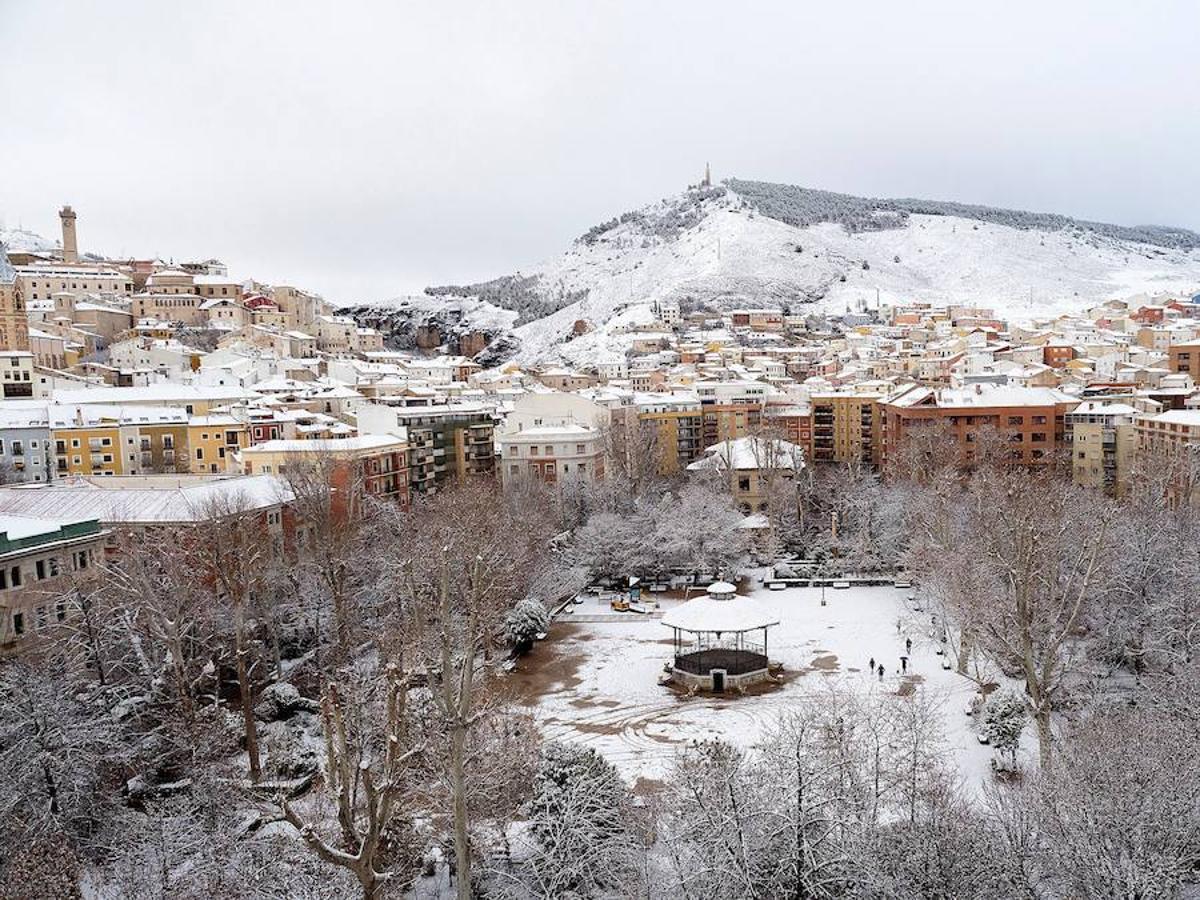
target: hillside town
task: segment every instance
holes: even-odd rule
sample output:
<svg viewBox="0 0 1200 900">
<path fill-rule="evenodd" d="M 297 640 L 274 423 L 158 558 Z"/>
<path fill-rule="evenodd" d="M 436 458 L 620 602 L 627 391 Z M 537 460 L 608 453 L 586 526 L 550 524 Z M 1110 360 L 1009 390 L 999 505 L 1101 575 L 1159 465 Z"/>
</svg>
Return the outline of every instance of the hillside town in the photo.
<svg viewBox="0 0 1200 900">
<path fill-rule="evenodd" d="M 1071 313 L 1027 320 L 986 308 L 911 301 L 830 313 L 801 304 L 750 309 L 654 298 L 653 320 L 611 332 L 626 350 L 585 368 L 495 360 L 485 335 L 443 334 L 431 326 L 405 348 L 307 289 L 232 274 L 224 261 L 105 257 L 79 251 L 87 219 L 63 206 L 60 241 L 0 250 L 0 690 L 0 757 L 22 787 L 2 801 L 12 874 L 38 880 L 38 896 L 1084 896 L 1114 873 L 1075 853 L 1080 836 L 1111 838 L 1123 823 L 1080 825 L 1052 799 L 1103 804 L 1082 779 L 1099 772 L 1112 796 L 1134 802 L 1120 775 L 1136 756 L 1146 792 L 1170 792 L 1181 743 L 1199 643 L 1200 293 L 1121 297 Z M 1194 798 L 1183 798 L 1137 878 L 1173 889 L 1195 875 Z M 739 850 L 689 824 L 713 818 L 747 833 Z M 778 843 L 769 822 L 782 813 L 792 839 L 810 842 L 801 853 Z M 976 860 L 943 873 L 947 853 Z M 251 869 L 283 888 L 248 886 Z M 128 893 L 82 893 L 88 880 Z"/>
<path fill-rule="evenodd" d="M 682 309 L 677 301 L 654 303 L 656 322 L 627 329 L 625 354 L 584 370 L 502 364 L 486 369 L 469 357 L 430 350 L 399 351 L 310 291 L 231 276 L 221 261 L 174 262 L 80 256 L 74 209 L 61 209 L 61 249 L 9 252 L 0 259 L 0 366 L 4 373 L 0 421 L 3 512 L 23 515 L 115 478 L 103 492 L 144 491 L 143 485 L 210 481 L 281 473 L 318 452 L 364 475 L 362 491 L 408 505 L 411 499 L 469 475 L 510 486 L 531 479 L 553 486 L 601 480 L 614 457 L 669 477 L 694 470 L 743 439 L 770 437 L 788 442 L 805 464 L 853 463 L 884 474 L 920 435 L 932 450 L 969 459 L 991 432 L 1002 437 L 1007 461 L 1029 467 L 1066 466 L 1073 482 L 1122 498 L 1136 469 L 1177 464 L 1200 440 L 1200 296 L 1132 297 L 1033 322 L 1001 319 L 990 309 L 912 303 L 833 315 L 763 309 Z M 755 476 L 758 461 L 744 452 L 730 466 L 737 505 L 746 515 L 766 511 Z M 7 644 L 29 631 L 33 618 L 8 605 L 0 632 Z M 1189 481 L 1171 489 L 1190 496 Z"/>
</svg>

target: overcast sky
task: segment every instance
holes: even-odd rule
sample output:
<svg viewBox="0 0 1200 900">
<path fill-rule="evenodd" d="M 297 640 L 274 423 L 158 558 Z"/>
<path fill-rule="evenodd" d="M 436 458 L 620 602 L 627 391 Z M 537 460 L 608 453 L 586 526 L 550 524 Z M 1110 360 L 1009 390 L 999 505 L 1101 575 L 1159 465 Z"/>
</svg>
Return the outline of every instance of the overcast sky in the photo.
<svg viewBox="0 0 1200 900">
<path fill-rule="evenodd" d="M 479 280 L 530 266 L 561 251 L 592 224 L 696 182 L 707 159 L 717 179 L 735 175 L 876 196 L 919 196 L 1059 212 L 1127 224 L 1158 223 L 1200 228 L 1200 51 L 1200 2 L 853 2 L 485 2 L 457 3 L 77 2 L 0 0 L 0 220 L 58 237 L 57 206 L 74 204 L 82 248 L 117 254 L 222 258 L 235 275 L 309 286 L 338 301 L 376 300 L 439 283 Z"/>
</svg>

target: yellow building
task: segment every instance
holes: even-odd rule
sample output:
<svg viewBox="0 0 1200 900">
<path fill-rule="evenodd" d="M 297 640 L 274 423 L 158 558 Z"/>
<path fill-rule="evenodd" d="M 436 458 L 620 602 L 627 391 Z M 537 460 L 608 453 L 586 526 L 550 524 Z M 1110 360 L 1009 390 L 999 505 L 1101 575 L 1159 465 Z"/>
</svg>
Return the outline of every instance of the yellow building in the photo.
<svg viewBox="0 0 1200 900">
<path fill-rule="evenodd" d="M 187 424 L 187 448 L 188 470 L 194 474 L 235 472 L 240 471 L 235 455 L 240 450 L 250 445 L 247 425 L 230 415 L 218 414 L 191 417 Z"/>
<path fill-rule="evenodd" d="M 704 416 L 698 396 L 690 392 L 671 393 L 638 395 L 634 406 L 628 410 L 614 411 L 615 436 L 619 451 L 632 456 L 640 453 L 645 444 L 653 444 L 658 460 L 658 471 L 663 474 L 675 474 L 699 456 L 704 446 Z"/>
<path fill-rule="evenodd" d="M 878 463 L 882 444 L 882 416 L 878 404 L 885 396 L 883 391 L 871 389 L 857 389 L 852 391 L 815 394 L 811 396 L 813 457 L 817 461 L 849 462 L 856 461 L 872 465 Z"/>
<path fill-rule="evenodd" d="M 181 464 L 186 453 L 187 417 L 182 411 L 166 408 L 143 407 L 130 409 L 111 407 L 52 404 L 46 409 L 55 453 L 55 473 L 57 477 L 76 475 L 125 475 L 185 471 Z"/>
</svg>

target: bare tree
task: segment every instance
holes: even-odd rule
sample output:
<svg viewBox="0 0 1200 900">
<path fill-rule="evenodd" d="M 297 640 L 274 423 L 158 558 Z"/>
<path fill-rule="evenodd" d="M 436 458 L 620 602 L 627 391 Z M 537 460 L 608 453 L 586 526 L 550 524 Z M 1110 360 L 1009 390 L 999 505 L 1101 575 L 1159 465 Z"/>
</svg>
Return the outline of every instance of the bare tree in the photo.
<svg viewBox="0 0 1200 900">
<path fill-rule="evenodd" d="M 919 557 L 921 579 L 942 580 L 958 577 L 966 553 L 977 568 L 971 583 L 976 590 L 950 593 L 961 625 L 1006 670 L 1022 676 L 1031 715 L 1036 723 L 1042 760 L 1049 762 L 1052 744 L 1051 720 L 1081 652 L 1078 639 L 1102 590 L 1101 563 L 1110 546 L 1111 508 L 1095 495 L 1076 489 L 1051 474 L 992 468 L 974 477 L 969 497 L 962 507 L 968 527 L 952 536 L 950 545 L 930 544 Z"/>
<path fill-rule="evenodd" d="M 256 700 L 256 683 L 261 674 L 255 672 L 258 661 L 251 619 L 257 597 L 265 590 L 264 581 L 274 549 L 267 537 L 265 513 L 249 504 L 246 498 L 232 493 L 209 501 L 200 512 L 197 523 L 183 541 L 187 561 L 193 577 L 212 591 L 212 596 L 229 611 L 246 751 L 251 779 L 257 781 L 263 773 L 254 708 Z"/>
<path fill-rule="evenodd" d="M 492 710 L 484 685 L 493 641 L 501 634 L 506 613 L 524 596 L 533 573 L 548 561 L 548 532 L 544 519 L 521 508 L 506 505 L 504 498 L 487 483 L 467 481 L 416 505 L 397 547 L 397 605 L 413 652 L 413 664 L 429 683 L 435 730 L 440 746 L 433 748 L 444 773 L 451 810 L 458 895 L 465 900 L 471 896 L 472 855 L 469 801 L 472 732 Z"/>
<path fill-rule="evenodd" d="M 397 665 L 389 665 L 384 674 L 384 697 L 382 703 L 374 702 L 382 722 L 376 735 L 357 727 L 347 702 L 338 686 L 329 684 L 320 703 L 325 736 L 325 788 L 336 809 L 338 838 L 323 836 L 316 824 L 305 820 L 287 799 L 280 800 L 285 819 L 298 829 L 306 844 L 325 862 L 350 871 L 358 881 L 364 900 L 373 900 L 400 871 L 387 866 L 395 822 L 412 811 L 405 805 L 414 789 L 411 773 L 422 750 L 422 743 L 414 738 L 407 711 L 408 675 Z M 358 696 L 353 702 L 373 704 L 370 697 Z"/>
<path fill-rule="evenodd" d="M 284 477 L 291 496 L 290 504 L 303 538 L 303 546 L 297 556 L 298 578 L 313 581 L 328 598 L 332 613 L 336 661 L 344 660 L 348 654 L 355 617 L 350 609 L 360 566 L 356 565 L 356 558 L 363 549 L 363 517 L 370 506 L 365 503 L 362 471 L 348 460 L 342 460 L 329 453 L 308 455 L 298 463 L 289 464 Z"/>
</svg>

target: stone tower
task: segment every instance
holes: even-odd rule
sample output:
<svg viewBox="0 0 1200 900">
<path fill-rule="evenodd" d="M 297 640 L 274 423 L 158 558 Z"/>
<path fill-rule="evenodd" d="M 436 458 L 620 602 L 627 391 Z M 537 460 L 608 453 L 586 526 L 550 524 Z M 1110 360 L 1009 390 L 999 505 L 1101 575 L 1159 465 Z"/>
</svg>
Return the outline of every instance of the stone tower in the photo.
<svg viewBox="0 0 1200 900">
<path fill-rule="evenodd" d="M 74 264 L 78 262 L 78 254 L 76 232 L 76 215 L 70 205 L 66 205 L 59 211 L 62 234 L 62 249 L 63 263 Z"/>
<path fill-rule="evenodd" d="M 710 165 L 706 161 L 704 178 L 700 185 L 703 187 L 711 187 L 711 176 Z"/>
<path fill-rule="evenodd" d="M 0 350 L 11 351 L 29 351 L 28 321 L 24 307 L 20 284 L 15 271 L 9 263 L 6 246 L 0 242 Z"/>
</svg>

